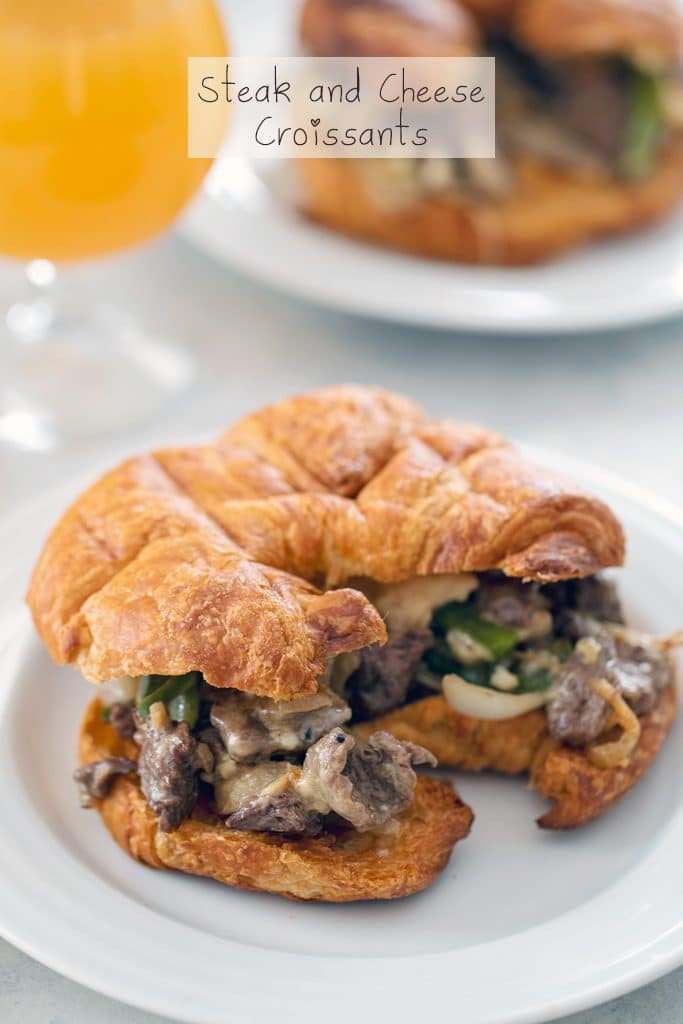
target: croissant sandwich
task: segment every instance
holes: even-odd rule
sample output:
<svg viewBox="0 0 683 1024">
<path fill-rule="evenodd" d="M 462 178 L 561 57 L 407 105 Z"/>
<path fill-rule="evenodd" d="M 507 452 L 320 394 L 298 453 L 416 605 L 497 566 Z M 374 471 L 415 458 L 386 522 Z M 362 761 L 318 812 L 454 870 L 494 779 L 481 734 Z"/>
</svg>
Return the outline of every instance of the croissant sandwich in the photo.
<svg viewBox="0 0 683 1024">
<path fill-rule="evenodd" d="M 28 599 L 38 630 L 56 662 L 76 664 L 88 679 L 103 684 L 85 714 L 80 731 L 78 780 L 84 806 L 96 806 L 113 837 L 131 856 L 147 864 L 212 877 L 226 884 L 310 900 L 344 901 L 405 896 L 426 887 L 446 865 L 455 842 L 468 834 L 473 815 L 447 782 L 415 774 L 414 766 L 437 764 L 428 750 L 380 731 L 364 740 L 347 730 L 352 708 L 324 682 L 325 667 L 342 654 L 387 641 L 382 617 L 361 592 L 346 588 L 322 591 L 286 569 L 259 562 L 240 545 L 216 516 L 214 506 L 264 494 L 286 494 L 297 472 L 264 459 L 248 446 L 225 441 L 212 447 L 169 450 L 130 460 L 103 477 L 74 503 L 51 533 L 35 569 Z"/>
<path fill-rule="evenodd" d="M 310 53 L 323 56 L 494 56 L 496 60 L 496 159 L 323 159 L 297 161 L 302 178 L 304 207 L 312 217 L 339 231 L 424 256 L 475 264 L 527 264 L 544 260 L 594 237 L 632 230 L 670 213 L 683 194 L 683 80 L 680 73 L 683 20 L 673 0 L 405 0 L 305 0 L 300 37 Z"/>
<path fill-rule="evenodd" d="M 528 462 L 498 435 L 474 426 L 428 418 L 406 398 L 367 388 L 337 386 L 287 400 L 244 418 L 213 445 L 168 449 L 124 463 L 80 497 L 55 527 L 36 565 L 28 598 L 37 628 L 55 661 L 73 663 L 102 689 L 81 724 L 79 780 L 86 804 L 94 804 L 122 847 L 144 863 L 210 876 L 230 884 L 307 899 L 342 900 L 401 896 L 427 886 L 444 866 L 455 842 L 467 835 L 473 815 L 446 783 L 412 771 L 417 764 L 525 774 L 551 805 L 540 825 L 568 829 L 596 817 L 622 797 L 654 761 L 672 723 L 676 703 L 672 649 L 678 638 L 655 639 L 625 625 L 615 589 L 599 572 L 623 562 L 625 538 L 608 506 Z"/>
</svg>

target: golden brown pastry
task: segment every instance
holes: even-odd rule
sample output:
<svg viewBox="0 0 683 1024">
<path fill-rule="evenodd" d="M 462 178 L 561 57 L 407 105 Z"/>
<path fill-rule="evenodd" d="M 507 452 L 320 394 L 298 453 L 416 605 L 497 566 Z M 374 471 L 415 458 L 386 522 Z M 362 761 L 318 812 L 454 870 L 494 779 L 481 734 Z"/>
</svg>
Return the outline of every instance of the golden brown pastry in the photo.
<svg viewBox="0 0 683 1024">
<path fill-rule="evenodd" d="M 202 794 L 213 791 L 212 830 L 220 817 L 239 831 L 277 833 L 307 847 L 336 832 L 340 818 L 364 836 L 410 812 L 415 765 L 434 763 L 461 768 L 530 774 L 532 785 L 555 804 L 539 823 L 547 827 L 574 827 L 602 813 L 626 792 L 654 760 L 672 722 L 675 703 L 671 653 L 677 638 L 658 640 L 626 627 L 613 586 L 600 578 L 600 570 L 623 564 L 625 537 L 607 505 L 554 474 L 533 465 L 499 435 L 476 426 L 429 418 L 406 398 L 375 389 L 344 385 L 291 398 L 242 419 L 212 445 L 167 449 L 122 464 L 79 498 L 50 535 L 34 573 L 28 599 L 38 630 L 57 661 L 76 663 L 89 678 L 100 682 L 122 677 L 128 703 L 108 698 L 113 724 L 137 741 L 140 782 L 113 781 L 134 767 L 106 741 L 102 769 L 85 761 L 81 783 L 120 840 L 121 821 L 146 798 L 153 812 L 137 822 L 159 820 L 146 861 L 175 846 L 167 836 L 197 820 Z M 359 782 L 361 761 L 378 765 L 390 818 L 383 817 Z M 418 782 L 443 809 L 452 798 Z M 163 779 L 178 763 L 183 771 L 170 790 Z M 226 879 L 226 867 L 207 861 L 206 872 Z M 269 887 L 266 877 L 248 883 Z"/>
<path fill-rule="evenodd" d="M 355 731 L 362 737 L 383 728 L 401 739 L 419 743 L 434 753 L 440 764 L 464 771 L 488 770 L 506 774 L 530 773 L 530 787 L 552 802 L 552 807 L 537 820 L 541 827 L 551 829 L 572 829 L 594 820 L 624 797 L 654 762 L 673 723 L 676 710 L 676 689 L 672 684 L 664 692 L 653 709 L 642 717 L 640 737 L 627 763 L 608 770 L 591 763 L 584 750 L 570 748 L 549 737 L 545 712 L 537 710 L 503 721 L 483 721 L 455 712 L 441 695 L 414 701 L 373 721 L 356 724 Z"/>
<path fill-rule="evenodd" d="M 622 798 L 651 766 L 672 726 L 677 704 L 676 688 L 673 684 L 667 688 L 651 711 L 641 717 L 641 733 L 637 744 L 626 763 L 607 771 L 592 764 L 581 750 L 570 749 L 547 738 L 535 753 L 531 766 L 530 785 L 543 796 L 553 801 L 552 807 L 539 819 L 539 825 L 551 829 L 573 828 L 596 818 Z"/>
<path fill-rule="evenodd" d="M 496 434 L 469 425 L 430 420 L 407 399 L 370 388 L 329 388 L 270 406 L 236 424 L 214 446 L 166 450 L 131 460 L 104 476 L 78 499 L 52 531 L 34 571 L 28 598 L 36 626 L 55 661 L 75 663 L 95 683 L 126 674 L 202 672 L 207 682 L 282 699 L 313 691 L 325 658 L 383 640 L 385 627 L 371 604 L 355 591 L 335 590 L 322 594 L 291 574 L 337 586 L 356 575 L 392 582 L 418 575 L 499 569 L 509 575 L 548 581 L 588 575 L 623 560 L 624 541 L 621 527 L 609 509 L 571 484 L 531 464 Z M 185 593 L 193 608 L 182 605 Z"/>
<path fill-rule="evenodd" d="M 479 39 L 479 31 L 475 22 L 463 8 L 449 0 L 399 0 L 389 3 L 369 3 L 357 0 L 321 0 L 317 3 L 307 3 L 302 10 L 301 35 L 304 44 L 317 53 L 329 56 L 373 56 L 385 54 L 399 56 L 459 56 L 471 54 Z"/>
<path fill-rule="evenodd" d="M 115 840 L 130 856 L 154 868 L 166 868 L 209 877 L 233 887 L 271 892 L 294 899 L 339 902 L 370 899 L 391 899 L 411 894 L 428 887 L 447 864 L 453 845 L 468 835 L 474 815 L 449 786 L 423 775 L 418 780 L 411 806 L 388 826 L 366 833 L 340 827 L 309 839 L 226 829 L 222 820 L 201 806 L 173 832 L 162 832 L 134 776 L 118 777 L 108 794 L 94 803 Z M 79 762 L 86 765 L 108 757 L 136 758 L 139 752 L 132 740 L 121 739 L 110 725 L 103 722 L 99 700 L 90 703 L 80 729 Z"/>
<path fill-rule="evenodd" d="M 384 626 L 372 606 L 358 592 L 341 590 L 323 594 L 296 577 L 250 559 L 164 469 L 163 459 L 148 456 L 128 461 L 105 476 L 81 496 L 55 527 L 35 568 L 28 599 L 39 632 L 56 662 L 77 664 L 87 678 L 98 683 L 123 675 L 202 673 L 208 683 L 217 687 L 228 686 L 278 699 L 314 692 L 328 656 L 384 639 Z"/>
<path fill-rule="evenodd" d="M 513 19 L 520 0 L 463 0 L 462 5 L 476 20 L 479 25 L 486 29 L 508 25 Z"/>
<path fill-rule="evenodd" d="M 475 199 L 461 201 L 436 195 L 392 210 L 377 202 L 375 188 L 356 167 L 356 161 L 298 160 L 306 194 L 305 207 L 307 213 L 337 231 L 421 256 L 461 263 L 495 265 L 526 265 L 544 261 L 602 235 L 627 233 L 668 215 L 681 199 L 683 176 L 683 140 L 677 139 L 663 156 L 660 164 L 646 181 L 634 183 L 614 181 L 601 175 L 577 177 L 529 156 L 519 160 L 515 193 L 499 205 Z"/>
<path fill-rule="evenodd" d="M 671 0 L 470 0 L 445 0 L 454 25 L 445 29 L 443 5 L 400 0 L 307 0 L 302 19 L 301 42 L 313 54 L 354 53 L 366 56 L 443 55 L 450 45 L 454 56 L 469 51 L 497 57 L 497 159 L 458 159 L 298 160 L 303 190 L 303 210 L 315 219 L 340 232 L 423 256 L 466 263 L 523 265 L 542 261 L 596 237 L 633 231 L 668 214 L 679 202 L 683 189 L 683 92 L 680 75 L 683 19 Z M 478 24 L 478 33 L 457 24 L 462 15 Z"/>
<path fill-rule="evenodd" d="M 102 701 L 91 706 L 83 728 L 77 777 L 85 806 L 96 806 L 115 837 L 132 854 L 145 862 L 205 874 L 227 883 L 307 899 L 352 900 L 406 895 L 428 885 L 445 865 L 454 843 L 468 833 L 471 815 L 446 782 L 416 777 L 413 766 L 436 764 L 430 752 L 378 732 L 366 743 L 345 730 L 351 708 L 320 683 L 327 664 L 338 655 L 387 639 L 383 621 L 366 596 L 350 588 L 322 591 L 287 570 L 256 561 L 213 516 L 213 503 L 230 495 L 238 505 L 247 495 L 292 493 L 292 482 L 309 487 L 315 479 L 284 451 L 279 463 L 253 451 L 245 435 L 245 443 L 161 452 L 131 460 L 109 473 L 80 497 L 53 530 L 35 569 L 28 599 L 37 626 L 55 660 L 76 664 L 91 680 L 105 683 Z M 384 459 L 396 440 L 396 424 L 422 415 L 403 399 L 378 393 L 365 396 L 368 464 Z"/>
<path fill-rule="evenodd" d="M 361 736 L 368 735 L 378 726 L 401 738 L 419 742 L 432 751 L 441 765 L 454 767 L 467 772 L 489 771 L 514 775 L 528 772 L 536 754 L 547 736 L 547 720 L 543 710 L 534 710 L 510 719 L 488 721 L 461 714 L 453 710 L 441 694 L 420 699 L 393 710 L 373 721 L 356 723 L 355 730 Z"/>
<path fill-rule="evenodd" d="M 516 5 L 513 19 L 517 38 L 532 51 L 545 56 L 565 58 L 577 56 L 615 54 L 631 56 L 642 63 L 661 67 L 675 66 L 680 62 L 682 35 L 680 11 L 673 0 L 567 0 L 521 0 Z"/>
<path fill-rule="evenodd" d="M 498 435 L 473 426 L 426 419 L 415 407 L 384 393 L 358 388 L 334 388 L 287 400 L 245 418 L 218 442 L 224 454 L 239 449 L 283 474 L 259 489 L 262 496 L 231 500 L 235 485 L 221 486 L 218 481 L 201 495 L 212 517 L 255 558 L 335 587 L 352 581 L 377 601 L 384 585 L 384 603 L 393 586 L 418 577 L 466 573 L 487 574 L 492 570 L 546 586 L 585 577 L 589 586 L 600 569 L 622 564 L 625 545 L 620 525 L 605 505 L 545 471 L 530 465 Z M 599 768 L 590 762 L 587 751 L 549 739 L 547 713 L 542 709 L 501 720 L 479 720 L 451 709 L 443 696 L 422 697 L 354 727 L 365 738 L 378 728 L 425 746 L 443 764 L 469 771 L 486 769 L 510 773 L 530 772 L 533 787 L 557 803 L 539 822 L 544 827 L 574 827 L 600 815 L 629 790 L 654 760 L 670 728 L 675 710 L 675 693 L 667 650 L 662 653 L 662 680 L 647 712 L 640 711 L 640 735 L 625 765 Z M 175 451 L 164 456 L 182 476 L 182 486 L 193 493 L 196 466 Z"/>
</svg>

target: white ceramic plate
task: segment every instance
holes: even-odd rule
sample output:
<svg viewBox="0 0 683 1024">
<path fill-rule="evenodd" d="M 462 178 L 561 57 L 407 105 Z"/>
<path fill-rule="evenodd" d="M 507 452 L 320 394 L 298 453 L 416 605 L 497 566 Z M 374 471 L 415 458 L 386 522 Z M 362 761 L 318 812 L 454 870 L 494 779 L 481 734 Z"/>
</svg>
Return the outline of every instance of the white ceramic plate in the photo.
<svg viewBox="0 0 683 1024">
<path fill-rule="evenodd" d="M 217 163 L 202 196 L 190 210 L 183 224 L 185 234 L 220 260 L 268 284 L 304 300 L 339 310 L 378 318 L 433 327 L 509 333 L 560 332 L 628 326 L 683 313 L 683 211 L 660 226 L 632 236 L 592 245 L 551 264 L 531 269 L 472 268 L 422 260 L 343 238 L 298 216 L 289 167 L 225 159 Z M 291 53 L 294 16 L 300 0 L 233 0 L 226 5 L 236 53 Z"/>
<path fill-rule="evenodd" d="M 683 962 L 683 777 L 683 729 L 677 725 L 653 770 L 624 802 L 598 822 L 573 834 L 544 834 L 533 823 L 543 804 L 520 780 L 462 776 L 457 784 L 477 811 L 472 837 L 456 847 L 450 867 L 427 893 L 392 903 L 337 906 L 295 904 L 273 897 L 230 890 L 212 882 L 140 867 L 116 848 L 97 815 L 79 810 L 71 778 L 78 721 L 92 689 L 74 670 L 54 667 L 32 633 L 21 602 L 29 569 L 47 527 L 79 488 L 73 485 L 0 524 L 3 569 L 0 573 L 0 823 L 0 933 L 32 956 L 73 979 L 129 1003 L 190 1022 L 263 1024 L 280 1018 L 337 1024 L 369 1019 L 399 1024 L 453 1018 L 467 1024 L 513 1024 L 542 1021 L 600 1002 L 642 984 Z M 680 625 L 683 606 L 682 520 L 627 485 L 541 452 L 538 457 L 602 493 L 622 516 L 630 536 L 629 562 L 621 587 L 636 621 L 666 631 Z"/>
</svg>

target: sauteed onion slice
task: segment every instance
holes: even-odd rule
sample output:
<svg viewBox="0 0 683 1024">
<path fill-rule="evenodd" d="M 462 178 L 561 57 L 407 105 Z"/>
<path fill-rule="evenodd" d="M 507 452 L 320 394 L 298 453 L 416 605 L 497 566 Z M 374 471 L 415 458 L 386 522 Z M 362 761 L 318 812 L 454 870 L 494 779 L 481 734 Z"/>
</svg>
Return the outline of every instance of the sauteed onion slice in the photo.
<svg viewBox="0 0 683 1024">
<path fill-rule="evenodd" d="M 634 749 L 640 736 L 641 728 L 638 718 L 615 688 L 602 678 L 590 679 L 591 688 L 612 708 L 614 723 L 622 729 L 622 734 L 618 739 L 587 747 L 587 756 L 590 762 L 598 767 L 607 768 L 625 765 Z"/>
<path fill-rule="evenodd" d="M 451 707 L 460 713 L 475 718 L 489 720 L 500 720 L 513 718 L 544 705 L 547 699 L 547 691 L 517 694 L 500 691 L 469 683 L 457 674 L 444 675 L 442 682 L 444 696 Z"/>
</svg>

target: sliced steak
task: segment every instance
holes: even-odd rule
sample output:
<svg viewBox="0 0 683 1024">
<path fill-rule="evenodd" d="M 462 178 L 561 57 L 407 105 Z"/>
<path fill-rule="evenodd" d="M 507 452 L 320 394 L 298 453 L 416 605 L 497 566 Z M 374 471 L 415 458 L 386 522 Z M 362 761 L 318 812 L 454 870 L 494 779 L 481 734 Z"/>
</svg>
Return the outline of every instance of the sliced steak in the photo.
<svg viewBox="0 0 683 1024">
<path fill-rule="evenodd" d="M 226 823 L 228 827 L 237 830 L 263 831 L 296 835 L 315 835 L 321 831 L 323 823 L 323 815 L 307 807 L 303 798 L 294 791 L 286 791 L 276 795 L 263 795 L 252 800 L 228 817 Z"/>
<path fill-rule="evenodd" d="M 198 774 L 203 766 L 196 741 L 185 721 L 176 725 L 170 722 L 163 704 L 153 704 L 148 717 L 137 716 L 135 739 L 140 748 L 138 767 L 142 791 L 158 820 L 160 830 L 166 832 L 173 831 L 191 814 L 196 802 L 198 790 Z"/>
<path fill-rule="evenodd" d="M 670 654 L 664 649 L 649 638 L 629 630 L 623 630 L 615 634 L 616 657 L 611 667 L 609 681 L 618 688 L 626 701 L 638 715 L 645 714 L 655 706 L 665 689 L 674 682 L 674 668 Z"/>
<path fill-rule="evenodd" d="M 414 744 L 401 742 L 387 733 L 375 733 L 366 744 L 340 729 L 333 729 L 308 749 L 302 771 L 280 763 L 270 765 L 239 766 L 231 794 L 232 806 L 236 800 L 240 805 L 227 818 L 226 824 L 233 829 L 314 835 L 322 830 L 326 816 L 333 813 L 362 832 L 383 824 L 406 808 L 412 800 L 416 779 L 412 766 L 416 764 L 437 764 L 431 754 Z M 265 790 L 257 796 L 250 790 L 265 783 Z M 266 767 L 280 770 L 263 775 Z"/>
<path fill-rule="evenodd" d="M 135 761 L 122 757 L 109 757 L 99 761 L 81 766 L 72 775 L 78 785 L 81 806 L 87 808 L 91 806 L 94 799 L 102 799 L 110 790 L 113 780 L 118 776 L 137 772 L 138 766 Z"/>
<path fill-rule="evenodd" d="M 285 761 L 267 761 L 250 764 L 236 762 L 223 752 L 223 757 L 216 762 L 214 776 L 214 787 L 217 813 L 226 816 L 226 825 L 237 830 L 268 831 L 292 834 L 314 834 L 321 831 L 323 816 L 309 806 L 296 787 L 301 775 L 301 770 Z"/>
<path fill-rule="evenodd" d="M 429 629 L 414 629 L 392 637 L 384 647 L 372 646 L 359 651 L 360 665 L 346 681 L 346 691 L 355 720 L 369 720 L 403 704 L 418 666 L 424 654 L 433 645 L 434 637 Z"/>
<path fill-rule="evenodd" d="M 596 740 L 605 728 L 609 713 L 609 705 L 591 688 L 590 679 L 599 677 L 605 678 L 607 673 L 607 659 L 603 653 L 594 664 L 587 664 L 575 651 L 561 668 L 546 707 L 550 734 L 559 741 L 574 746 L 583 746 Z"/>
<path fill-rule="evenodd" d="M 615 165 L 621 156 L 626 138 L 630 112 L 630 97 L 622 69 L 617 61 L 597 60 L 569 61 L 560 74 L 560 94 L 556 102 L 559 119 L 568 131 L 583 141 L 608 165 Z"/>
<path fill-rule="evenodd" d="M 412 800 L 416 779 L 412 766 L 419 764 L 436 766 L 436 759 L 427 751 L 418 745 L 398 740 L 386 732 L 376 732 L 366 744 L 340 729 L 330 732 L 309 749 L 304 762 L 302 789 L 311 793 L 313 801 L 319 806 L 326 806 L 361 832 L 380 826 L 405 809 Z"/>
<path fill-rule="evenodd" d="M 131 701 L 129 702 L 118 702 L 111 705 L 109 719 L 110 723 L 117 733 L 121 738 L 132 739 L 136 731 L 135 710 L 135 703 Z"/>
<path fill-rule="evenodd" d="M 570 612 L 566 617 L 569 633 L 579 639 L 572 655 L 561 668 L 546 707 L 550 732 L 556 739 L 571 745 L 581 746 L 596 740 L 605 727 L 609 713 L 609 705 L 594 693 L 590 679 L 603 678 L 618 691 L 638 716 L 652 709 L 665 689 L 673 682 L 674 672 L 669 652 L 654 639 L 618 625 L 608 626 L 578 612 Z M 593 661 L 582 656 L 582 637 L 595 642 L 598 651 Z"/>
<path fill-rule="evenodd" d="M 602 622 L 623 624 L 624 620 L 623 612 L 616 584 L 611 580 L 598 575 L 580 579 L 546 585 L 542 590 L 551 603 L 552 610 L 559 618 L 560 631 L 572 630 L 572 620 L 565 621 L 562 617 L 567 611 L 574 611 L 583 616 L 588 616 Z"/>
<path fill-rule="evenodd" d="M 539 623 L 543 628 L 542 632 L 548 632 L 552 623 L 547 613 L 548 601 L 536 583 L 524 583 L 518 579 L 490 576 L 483 579 L 476 594 L 476 608 L 484 618 L 501 626 L 526 631 L 533 630 Z"/>
<path fill-rule="evenodd" d="M 624 623 L 624 617 L 620 599 L 616 585 L 613 581 L 600 576 L 594 576 L 574 581 L 574 605 L 578 612 L 604 622 L 617 623 Z"/>
</svg>

